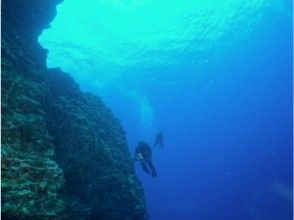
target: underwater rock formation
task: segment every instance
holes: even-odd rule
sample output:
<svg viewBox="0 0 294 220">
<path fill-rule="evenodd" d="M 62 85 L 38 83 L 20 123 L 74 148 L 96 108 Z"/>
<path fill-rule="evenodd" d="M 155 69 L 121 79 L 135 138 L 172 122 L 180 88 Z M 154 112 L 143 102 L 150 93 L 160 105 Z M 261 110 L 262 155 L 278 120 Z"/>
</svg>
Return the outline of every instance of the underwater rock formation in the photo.
<svg viewBox="0 0 294 220">
<path fill-rule="evenodd" d="M 42 49 L 38 43 L 37 38 L 43 29 L 46 28 L 55 15 L 55 6 L 61 0 L 34 0 L 30 1 L 14 0 L 3 0 L 2 5 L 2 39 L 1 43 L 2 53 L 2 82 L 1 86 L 2 98 L 2 144 L 1 148 L 2 208 L 1 214 L 4 219 L 128 219 L 132 220 L 147 219 L 147 214 L 142 187 L 135 174 L 132 160 L 127 147 L 124 131 L 117 119 L 113 117 L 111 110 L 106 107 L 99 97 L 92 94 L 81 92 L 78 86 L 69 75 L 57 69 L 48 70 L 45 65 L 46 59 L 46 50 Z"/>
</svg>

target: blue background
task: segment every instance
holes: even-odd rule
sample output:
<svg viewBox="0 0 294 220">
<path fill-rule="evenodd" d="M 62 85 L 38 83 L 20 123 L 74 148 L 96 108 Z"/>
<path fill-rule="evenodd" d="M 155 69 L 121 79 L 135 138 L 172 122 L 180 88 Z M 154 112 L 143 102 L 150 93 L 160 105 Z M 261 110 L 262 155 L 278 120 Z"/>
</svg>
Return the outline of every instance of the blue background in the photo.
<svg viewBox="0 0 294 220">
<path fill-rule="evenodd" d="M 104 100 L 121 120 L 127 133 L 131 154 L 134 150 L 136 141 L 143 139 L 152 145 L 157 128 L 163 129 L 165 137 L 165 145 L 163 149 L 153 149 L 154 164 L 157 169 L 159 177 L 154 179 L 144 174 L 140 166 L 136 163 L 136 171 L 144 187 L 149 212 L 151 220 L 163 219 L 181 219 L 226 220 L 230 219 L 247 220 L 292 220 L 292 161 L 293 157 L 292 144 L 292 63 L 292 4 L 284 0 L 283 5 L 288 9 L 282 13 L 275 10 L 266 8 L 259 21 L 247 26 L 237 22 L 223 34 L 221 38 L 214 41 L 211 49 L 181 53 L 177 50 L 168 50 L 164 52 L 160 49 L 147 53 L 146 57 L 151 56 L 147 67 L 139 64 L 145 60 L 132 65 L 123 64 L 115 66 L 108 60 L 102 60 L 100 64 L 93 69 L 95 73 L 104 72 L 108 73 L 123 72 L 119 77 L 99 78 L 98 74 L 92 74 L 93 68 L 84 74 L 62 66 L 68 58 L 59 51 L 58 59 L 49 53 L 60 48 L 50 42 L 56 34 L 46 37 L 41 36 L 40 43 L 49 49 L 48 67 L 60 67 L 72 74 L 84 90 L 91 91 L 101 95 Z M 72 60 L 79 70 L 83 69 L 81 55 L 93 56 L 87 50 L 80 54 L 72 53 Z M 153 63 L 152 57 L 163 56 L 164 53 L 169 55 L 165 65 Z M 189 41 L 189 48 L 196 48 L 207 42 Z M 237 35 L 246 28 L 251 29 L 249 33 Z M 83 41 L 79 38 L 79 47 L 83 48 Z M 172 62 L 174 57 L 182 62 Z M 97 77 L 98 84 L 92 84 Z M 118 60 L 118 55 L 112 59 Z M 130 92 L 127 88 L 135 89 Z M 196 63 L 200 60 L 206 62 Z M 133 48 L 128 45 L 128 50 Z"/>
<path fill-rule="evenodd" d="M 158 115 L 160 128 L 165 130 L 166 145 L 164 149 L 156 149 L 154 161 L 160 177 L 155 180 L 140 174 L 146 193 L 150 212 L 152 219 L 265 219 L 269 220 L 292 219 L 292 202 L 290 194 L 288 199 L 281 195 L 284 188 L 288 188 L 291 193 L 292 181 L 292 78 L 292 52 L 289 43 L 291 39 L 291 30 L 289 25 L 281 23 L 280 27 L 273 34 L 270 27 L 265 27 L 257 33 L 250 47 L 245 46 L 227 57 L 224 64 L 220 60 L 216 66 L 206 68 L 207 74 L 196 88 L 177 88 L 173 90 L 161 90 L 161 88 L 147 88 Z M 135 141 L 140 136 L 131 134 L 135 127 L 128 128 L 129 140 Z M 149 139 L 151 144 L 154 139 Z"/>
</svg>

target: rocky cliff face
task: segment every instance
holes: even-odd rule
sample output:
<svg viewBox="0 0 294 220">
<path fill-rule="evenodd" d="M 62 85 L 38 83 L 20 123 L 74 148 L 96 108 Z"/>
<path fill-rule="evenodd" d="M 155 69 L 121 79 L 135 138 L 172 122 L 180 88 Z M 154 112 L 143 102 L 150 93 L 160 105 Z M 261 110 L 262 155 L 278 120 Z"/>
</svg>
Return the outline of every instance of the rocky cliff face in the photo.
<svg viewBox="0 0 294 220">
<path fill-rule="evenodd" d="M 2 163 L 1 167 L 2 175 L 2 217 L 9 219 L 135 219 L 146 219 L 147 215 L 142 188 L 134 173 L 134 167 L 126 143 L 124 132 L 118 120 L 114 118 L 111 112 L 97 96 L 81 92 L 69 75 L 56 69 L 48 70 L 45 65 L 46 51 L 39 46 L 37 39 L 42 30 L 47 27 L 55 12 L 55 7 L 59 0 L 33 0 L 29 1 L 15 0 L 3 0 L 2 5 L 2 67 L 2 82 L 1 86 L 2 98 Z"/>
</svg>

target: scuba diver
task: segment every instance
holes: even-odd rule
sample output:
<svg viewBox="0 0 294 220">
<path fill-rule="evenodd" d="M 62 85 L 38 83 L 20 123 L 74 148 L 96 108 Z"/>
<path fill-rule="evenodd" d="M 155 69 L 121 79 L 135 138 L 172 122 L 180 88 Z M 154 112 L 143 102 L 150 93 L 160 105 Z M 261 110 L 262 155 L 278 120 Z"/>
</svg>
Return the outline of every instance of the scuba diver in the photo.
<svg viewBox="0 0 294 220">
<path fill-rule="evenodd" d="M 156 135 L 155 140 L 153 147 L 154 147 L 158 146 L 162 148 L 163 146 L 163 134 L 161 130 L 158 130 Z"/>
<path fill-rule="evenodd" d="M 151 174 L 152 177 L 157 177 L 157 173 L 152 163 L 152 153 L 151 149 L 148 144 L 143 141 L 139 141 L 135 150 L 134 160 L 136 161 L 140 161 L 141 166 L 145 173 L 150 174 Z"/>
</svg>

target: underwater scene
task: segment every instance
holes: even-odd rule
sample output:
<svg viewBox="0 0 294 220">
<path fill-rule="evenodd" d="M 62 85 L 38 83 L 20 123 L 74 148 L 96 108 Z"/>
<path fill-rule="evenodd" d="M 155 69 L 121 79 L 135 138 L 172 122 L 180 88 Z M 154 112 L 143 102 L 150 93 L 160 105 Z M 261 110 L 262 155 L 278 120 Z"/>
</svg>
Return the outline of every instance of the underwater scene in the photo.
<svg viewBox="0 0 294 220">
<path fill-rule="evenodd" d="M 1 218 L 12 220 L 66 220 L 293 220 L 293 2 L 289 0 L 168 0 L 1 0 Z"/>
</svg>

